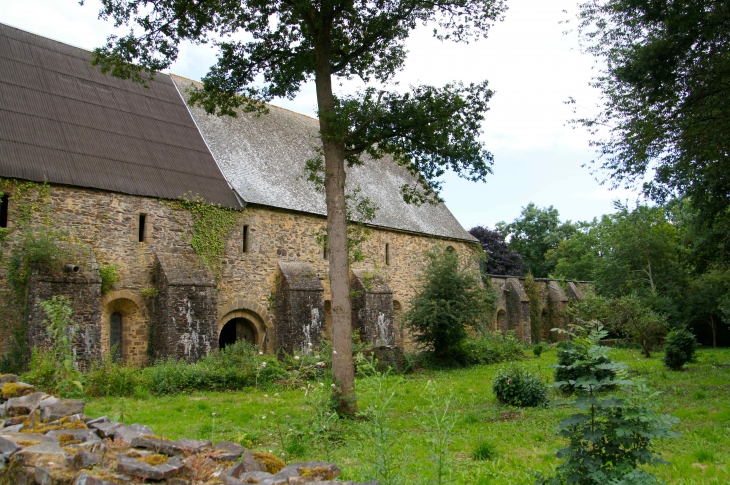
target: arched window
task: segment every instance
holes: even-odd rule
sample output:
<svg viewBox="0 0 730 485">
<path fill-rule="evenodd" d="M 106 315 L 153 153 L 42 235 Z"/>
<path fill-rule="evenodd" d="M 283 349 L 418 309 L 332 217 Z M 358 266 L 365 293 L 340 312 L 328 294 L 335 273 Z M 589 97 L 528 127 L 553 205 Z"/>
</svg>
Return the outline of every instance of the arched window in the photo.
<svg viewBox="0 0 730 485">
<path fill-rule="evenodd" d="M 112 353 L 113 360 L 117 362 L 121 360 L 122 352 L 122 314 L 119 312 L 115 312 L 111 315 L 110 322 L 110 350 Z"/>
</svg>

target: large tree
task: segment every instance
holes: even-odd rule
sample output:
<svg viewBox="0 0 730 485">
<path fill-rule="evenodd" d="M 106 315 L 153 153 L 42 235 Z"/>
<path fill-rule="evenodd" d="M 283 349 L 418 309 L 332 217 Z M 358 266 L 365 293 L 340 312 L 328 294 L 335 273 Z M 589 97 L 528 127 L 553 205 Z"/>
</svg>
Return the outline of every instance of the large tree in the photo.
<svg viewBox="0 0 730 485">
<path fill-rule="evenodd" d="M 713 219 L 725 217 L 730 206 L 730 3 L 726 0 L 592 0 L 580 5 L 579 28 L 585 49 L 594 55 L 603 67 L 593 84 L 602 92 L 602 108 L 596 116 L 575 120 L 594 130 L 594 142 L 602 160 L 600 166 L 615 185 L 643 182 L 644 192 L 660 201 L 672 195 L 690 195 L 707 224 L 713 224 Z"/>
<path fill-rule="evenodd" d="M 521 215 L 509 224 L 503 222 L 497 223 L 497 228 L 504 236 L 509 238 L 508 247 L 523 256 L 525 264 L 534 277 L 548 277 L 554 267 L 553 262 L 545 258 L 548 251 L 557 247 L 559 243 L 571 235 L 577 228 L 569 221 L 561 222 L 558 210 L 551 206 L 544 208 L 539 208 L 534 203 L 530 203 L 522 208 Z"/>
<path fill-rule="evenodd" d="M 341 389 L 340 410 L 354 412 L 354 381 L 351 348 L 351 316 L 345 187 L 347 166 L 363 163 L 363 154 L 376 159 L 388 156 L 414 174 L 414 183 L 401 189 L 408 202 L 436 201 L 440 184 L 438 179 L 448 168 L 468 180 L 481 181 L 491 170 L 492 156 L 477 139 L 491 93 L 486 83 L 466 85 L 457 82 L 443 87 L 415 86 L 403 91 L 384 89 L 405 64 L 407 36 L 419 25 L 429 25 L 438 39 L 465 42 L 486 36 L 490 26 L 504 13 L 503 0 L 447 0 L 438 2 L 415 0 L 102 0 L 101 17 L 134 27 L 124 37 L 110 37 L 104 47 L 95 50 L 95 62 L 105 72 L 143 82 L 150 73 L 166 68 L 176 59 L 181 41 L 214 42 L 219 50 L 218 60 L 203 79 L 203 88 L 192 94 L 191 102 L 200 104 L 210 113 L 235 115 L 238 109 L 265 113 L 265 102 L 277 97 L 293 98 L 307 81 L 315 81 L 321 142 L 319 158 L 308 161 L 311 179 L 323 181 L 326 200 L 333 329 L 333 373 Z M 360 78 L 367 87 L 356 94 L 339 97 L 333 92 L 334 79 Z M 238 41 L 229 36 L 244 31 L 248 40 Z"/>
<path fill-rule="evenodd" d="M 503 234 L 495 229 L 491 229 L 485 226 L 476 226 L 469 230 L 470 234 L 479 240 L 483 250 L 487 254 L 487 259 L 482 265 L 482 270 L 488 274 L 499 275 L 524 276 L 525 271 L 525 267 L 522 256 L 509 248 Z"/>
</svg>

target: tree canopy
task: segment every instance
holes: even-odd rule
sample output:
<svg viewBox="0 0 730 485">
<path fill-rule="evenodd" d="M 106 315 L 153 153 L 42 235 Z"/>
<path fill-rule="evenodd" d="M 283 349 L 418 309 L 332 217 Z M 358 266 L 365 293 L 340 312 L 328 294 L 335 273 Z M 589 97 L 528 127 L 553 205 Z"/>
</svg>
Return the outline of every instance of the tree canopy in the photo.
<svg viewBox="0 0 730 485">
<path fill-rule="evenodd" d="M 712 224 L 713 219 L 725 217 L 730 206 L 730 4 L 725 0 L 596 0 L 580 4 L 579 29 L 586 50 L 595 56 L 603 68 L 593 84 L 602 92 L 603 105 L 597 116 L 573 120 L 591 129 L 602 162 L 600 166 L 614 185 L 639 183 L 642 179 L 645 193 L 661 203 L 674 196 L 690 196 L 705 222 Z"/>
<path fill-rule="evenodd" d="M 523 257 L 515 251 L 509 249 L 504 237 L 498 230 L 492 230 L 485 226 L 477 226 L 469 230 L 470 234 L 479 240 L 483 250 L 487 256 L 487 260 L 482 265 L 482 269 L 486 274 L 499 275 L 523 276 L 525 272 L 525 266 L 523 262 Z"/>
</svg>

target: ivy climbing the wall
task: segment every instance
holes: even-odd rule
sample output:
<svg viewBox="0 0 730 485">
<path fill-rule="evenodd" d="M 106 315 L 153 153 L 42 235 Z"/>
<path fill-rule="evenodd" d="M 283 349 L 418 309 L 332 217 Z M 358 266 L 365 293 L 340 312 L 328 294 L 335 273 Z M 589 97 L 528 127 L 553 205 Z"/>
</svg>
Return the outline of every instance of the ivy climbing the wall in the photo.
<svg viewBox="0 0 730 485">
<path fill-rule="evenodd" d="M 198 196 L 187 196 L 175 202 L 180 208 L 187 210 L 192 214 L 193 224 L 191 246 L 205 264 L 215 275 L 217 281 L 221 278 L 222 262 L 225 252 L 225 244 L 228 236 L 236 223 L 237 215 L 234 209 L 224 208 L 219 205 L 206 203 L 204 199 Z"/>
<path fill-rule="evenodd" d="M 528 297 L 530 310 L 531 334 L 531 339 L 533 343 L 537 343 L 540 341 L 543 324 L 544 324 L 541 312 L 541 303 L 544 297 L 544 293 L 540 286 L 535 280 L 532 274 L 528 274 L 523 281 L 523 287 Z"/>
</svg>

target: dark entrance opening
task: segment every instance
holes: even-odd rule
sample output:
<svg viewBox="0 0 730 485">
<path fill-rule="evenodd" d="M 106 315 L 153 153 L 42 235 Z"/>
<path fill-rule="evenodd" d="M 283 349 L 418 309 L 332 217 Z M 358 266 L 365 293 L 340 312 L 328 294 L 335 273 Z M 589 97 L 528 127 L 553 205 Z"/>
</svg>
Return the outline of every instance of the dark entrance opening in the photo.
<svg viewBox="0 0 730 485">
<path fill-rule="evenodd" d="M 115 362 L 119 362 L 121 360 L 122 352 L 122 316 L 120 312 L 115 312 L 111 315 L 110 322 L 110 350 L 112 353 L 112 358 Z"/>
<path fill-rule="evenodd" d="M 239 340 L 245 340 L 252 344 L 257 344 L 256 339 L 256 333 L 254 324 L 250 320 L 243 318 L 234 318 L 226 323 L 221 330 L 219 338 L 219 348 L 223 349 L 228 345 L 232 344 Z"/>
</svg>

